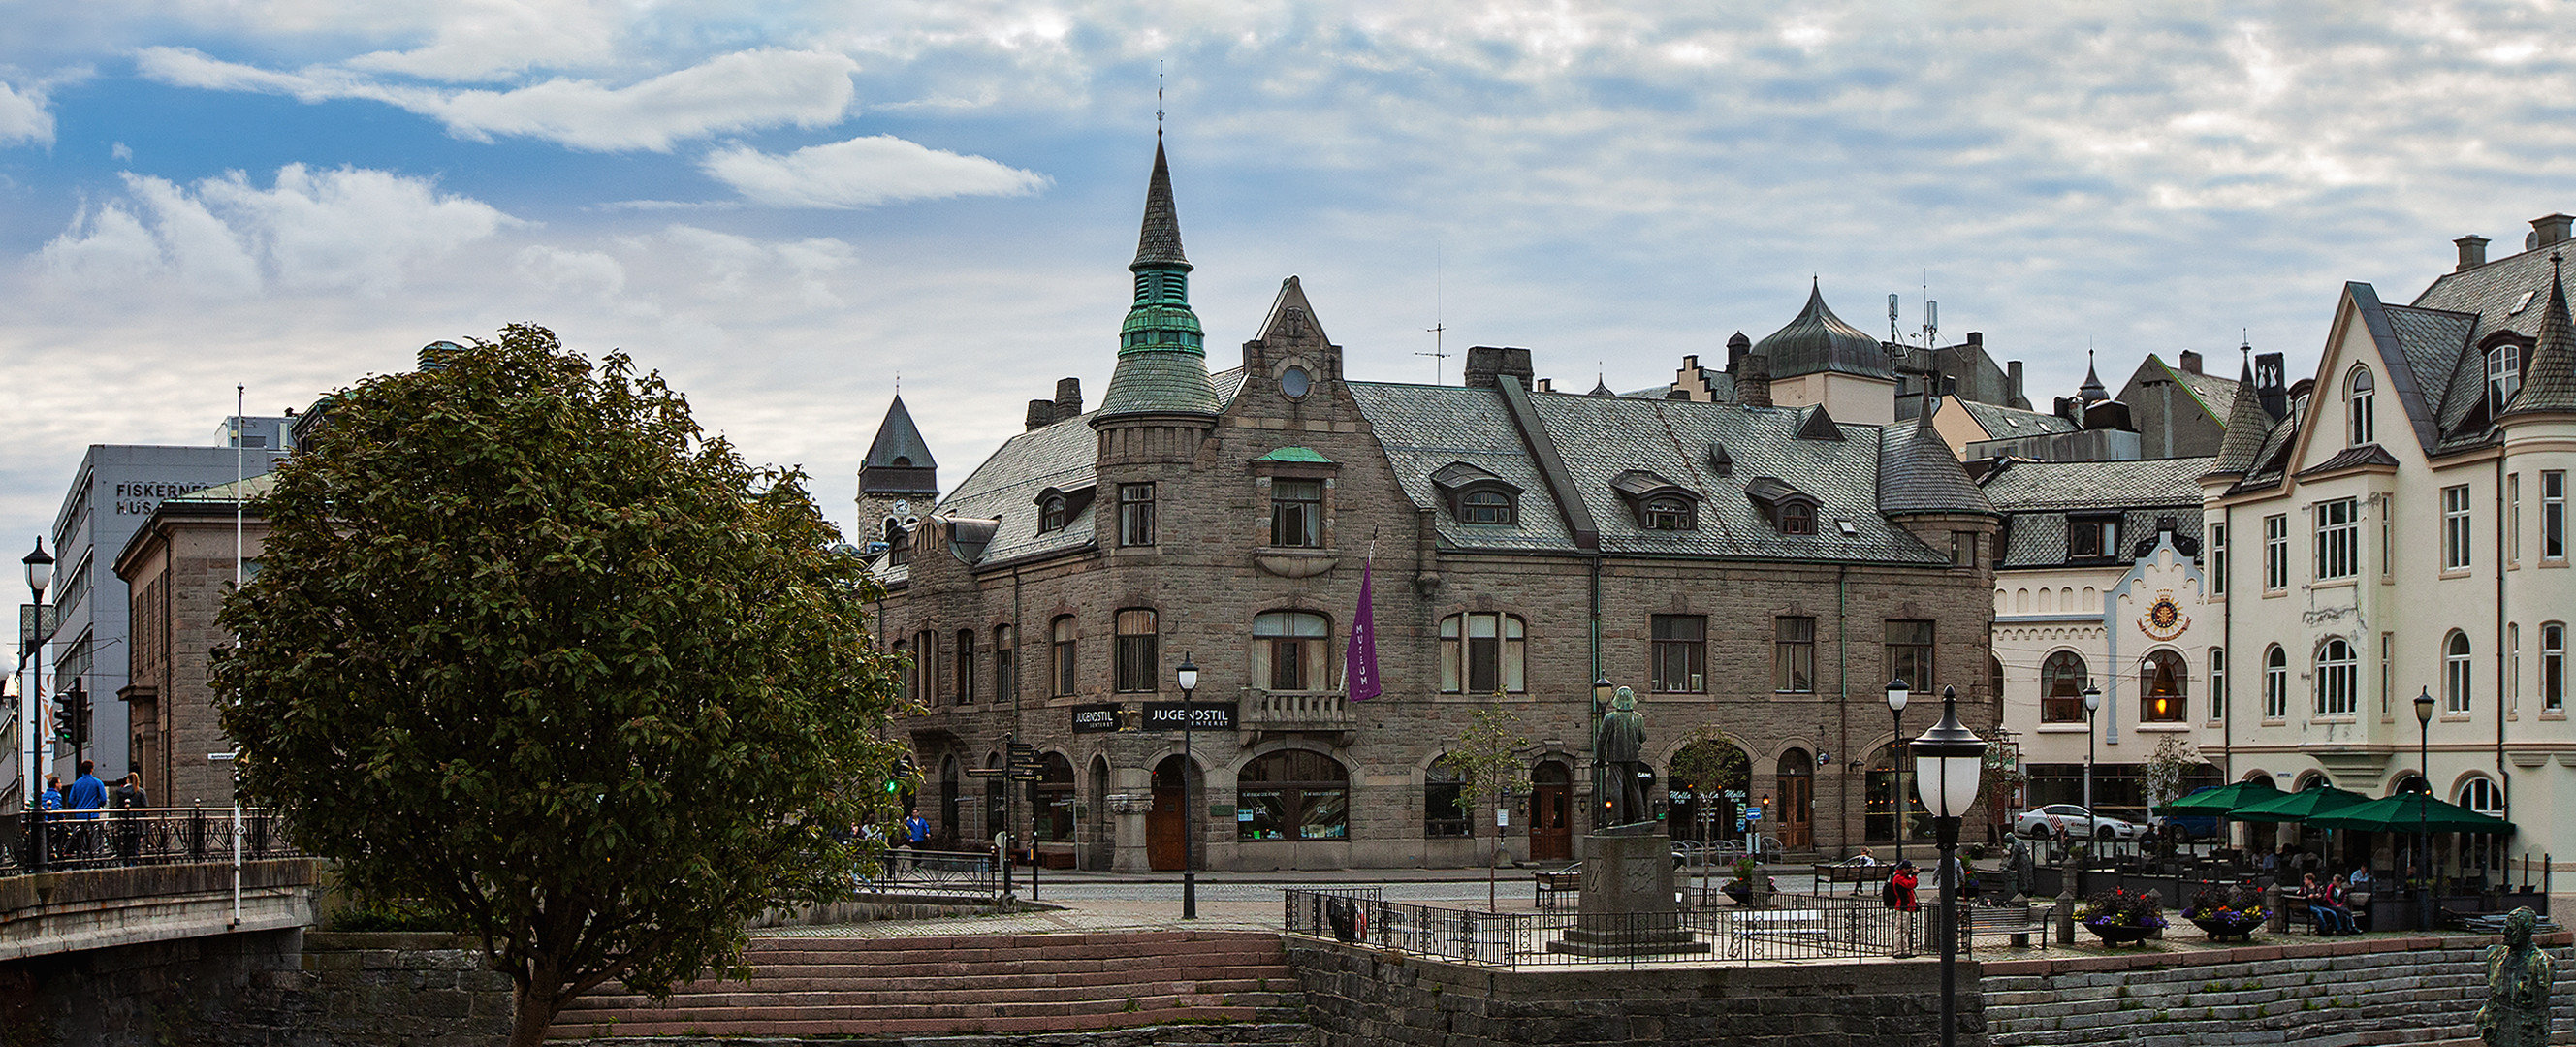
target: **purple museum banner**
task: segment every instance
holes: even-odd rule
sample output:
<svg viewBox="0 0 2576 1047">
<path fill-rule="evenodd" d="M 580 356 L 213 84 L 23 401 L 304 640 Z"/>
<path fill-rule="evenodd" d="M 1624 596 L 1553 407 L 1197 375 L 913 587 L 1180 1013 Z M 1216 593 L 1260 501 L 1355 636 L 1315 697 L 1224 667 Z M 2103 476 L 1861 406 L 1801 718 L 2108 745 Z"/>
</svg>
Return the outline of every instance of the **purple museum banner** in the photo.
<svg viewBox="0 0 2576 1047">
<path fill-rule="evenodd" d="M 1346 663 L 1345 680 L 1348 686 L 1348 698 L 1355 701 L 1373 699 L 1383 693 L 1375 649 L 1372 598 L 1371 594 L 1373 565 L 1373 558 L 1364 565 L 1363 578 L 1349 642 L 1346 646 Z"/>
</svg>

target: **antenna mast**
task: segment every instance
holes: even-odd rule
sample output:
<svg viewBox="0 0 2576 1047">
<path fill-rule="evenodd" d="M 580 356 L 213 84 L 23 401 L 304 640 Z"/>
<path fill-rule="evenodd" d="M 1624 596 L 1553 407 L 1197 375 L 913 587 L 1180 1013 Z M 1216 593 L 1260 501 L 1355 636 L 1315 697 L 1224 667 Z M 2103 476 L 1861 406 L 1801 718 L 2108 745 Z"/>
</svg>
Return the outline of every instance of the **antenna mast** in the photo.
<svg viewBox="0 0 2576 1047">
<path fill-rule="evenodd" d="M 1442 365 L 1450 354 L 1445 354 L 1445 259 L 1441 250 L 1435 247 L 1435 326 L 1424 330 L 1435 335 L 1435 350 L 1428 353 L 1416 352 L 1417 356 L 1428 356 L 1435 359 L 1435 385 L 1441 384 Z"/>
</svg>

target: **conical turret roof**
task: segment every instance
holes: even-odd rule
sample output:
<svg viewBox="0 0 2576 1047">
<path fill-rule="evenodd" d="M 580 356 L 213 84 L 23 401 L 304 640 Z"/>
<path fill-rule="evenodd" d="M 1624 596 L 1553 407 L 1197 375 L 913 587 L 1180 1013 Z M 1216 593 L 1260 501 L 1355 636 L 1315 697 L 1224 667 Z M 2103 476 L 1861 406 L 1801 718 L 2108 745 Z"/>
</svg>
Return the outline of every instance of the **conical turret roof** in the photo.
<svg viewBox="0 0 2576 1047">
<path fill-rule="evenodd" d="M 1167 156 L 1158 133 L 1154 164 L 1141 226 L 1138 255 L 1129 268 L 1135 273 L 1135 300 L 1121 328 L 1118 363 L 1092 424 L 1128 415 L 1167 414 L 1215 415 L 1221 406 L 1206 365 L 1202 328 L 1187 298 L 1187 275 L 1192 268 L 1183 254 Z"/>
<path fill-rule="evenodd" d="M 2576 322 L 2572 322 L 2560 270 L 2561 256 L 2551 255 L 2553 267 L 2549 302 L 2540 324 L 2536 344 L 2523 385 L 2509 406 L 2499 414 L 2499 418 L 2549 412 L 2576 412 Z"/>
<path fill-rule="evenodd" d="M 1792 322 L 1753 345 L 1752 352 L 1769 358 L 1771 378 L 1778 380 L 1816 372 L 1832 372 L 1893 380 L 1894 375 L 1879 339 L 1846 323 L 1836 316 L 1821 297 L 1820 283 L 1811 283 L 1811 294 L 1800 314 Z"/>
<path fill-rule="evenodd" d="M 2244 364 L 2227 419 L 2227 426 L 2210 475 L 2243 475 L 2252 467 L 2275 421 L 2263 407 L 2249 360 Z"/>
<path fill-rule="evenodd" d="M 863 466 L 879 468 L 935 468 L 935 462 L 899 394 L 894 398 L 863 461 Z"/>
<path fill-rule="evenodd" d="M 1951 513 L 1996 515 L 1991 501 L 1968 476 L 1962 463 L 1931 423 L 1932 411 L 1926 410 L 1909 425 L 1890 426 L 1883 428 L 1879 482 L 1879 508 L 1886 515 Z"/>
<path fill-rule="evenodd" d="M 1158 131 L 1157 145 L 1136 258 L 1131 264 L 1131 271 L 1152 267 L 1174 267 L 1186 271 L 1191 267 L 1184 254 L 1166 154 Z"/>
</svg>

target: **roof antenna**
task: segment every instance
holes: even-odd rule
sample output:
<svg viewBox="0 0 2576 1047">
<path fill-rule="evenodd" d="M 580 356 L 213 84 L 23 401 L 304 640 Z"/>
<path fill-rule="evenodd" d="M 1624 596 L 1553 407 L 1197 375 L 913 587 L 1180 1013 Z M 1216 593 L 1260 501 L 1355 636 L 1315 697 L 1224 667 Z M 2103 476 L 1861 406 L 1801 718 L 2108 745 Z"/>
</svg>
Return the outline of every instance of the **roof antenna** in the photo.
<svg viewBox="0 0 2576 1047">
<path fill-rule="evenodd" d="M 1418 353 L 1414 355 L 1429 356 L 1435 359 L 1435 385 L 1441 384 L 1442 365 L 1449 354 L 1445 354 L 1445 293 L 1444 282 L 1445 259 L 1441 246 L 1435 243 L 1435 327 L 1424 330 L 1435 335 L 1435 350 L 1429 353 Z"/>
</svg>

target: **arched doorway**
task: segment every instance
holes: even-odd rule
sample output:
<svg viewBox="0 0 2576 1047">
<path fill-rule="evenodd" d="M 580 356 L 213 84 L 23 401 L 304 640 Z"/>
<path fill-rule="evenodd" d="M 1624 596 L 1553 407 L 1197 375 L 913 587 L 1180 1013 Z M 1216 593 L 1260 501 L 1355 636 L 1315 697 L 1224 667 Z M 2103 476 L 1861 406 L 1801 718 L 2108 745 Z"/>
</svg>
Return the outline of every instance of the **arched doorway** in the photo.
<svg viewBox="0 0 2576 1047">
<path fill-rule="evenodd" d="M 1682 748 L 1671 760 L 1667 786 L 1669 834 L 1676 840 L 1734 839 L 1742 835 L 1737 822 L 1743 804 L 1747 801 L 1750 784 L 1750 761 L 1736 745 L 1715 739 L 1702 739 Z"/>
<path fill-rule="evenodd" d="M 1182 756 L 1173 755 L 1158 763 L 1153 774 L 1153 805 L 1148 815 L 1147 834 L 1148 859 L 1150 867 L 1157 871 L 1178 871 L 1184 868 L 1186 834 L 1193 822 L 1185 808 L 1185 780 L 1191 785 L 1189 791 L 1204 793 L 1198 789 L 1199 779 Z"/>
<path fill-rule="evenodd" d="M 1776 806 L 1776 832 L 1783 848 L 1792 851 L 1812 850 L 1814 846 L 1812 825 L 1814 758 L 1808 751 L 1801 748 L 1791 748 L 1780 757 L 1777 768 L 1779 796 Z"/>
<path fill-rule="evenodd" d="M 1529 816 L 1530 852 L 1532 861 L 1559 861 L 1571 858 L 1571 772 L 1565 763 L 1551 760 L 1539 763 L 1531 770 L 1532 800 Z"/>
<path fill-rule="evenodd" d="M 1032 820 L 1032 840 L 1041 845 L 1037 851 L 1037 859 L 1051 868 L 1070 868 L 1073 863 L 1076 791 L 1074 770 L 1065 755 L 1050 752 L 1042 755 L 1039 762 L 1040 780 L 1028 785 L 1027 801 Z"/>
</svg>

